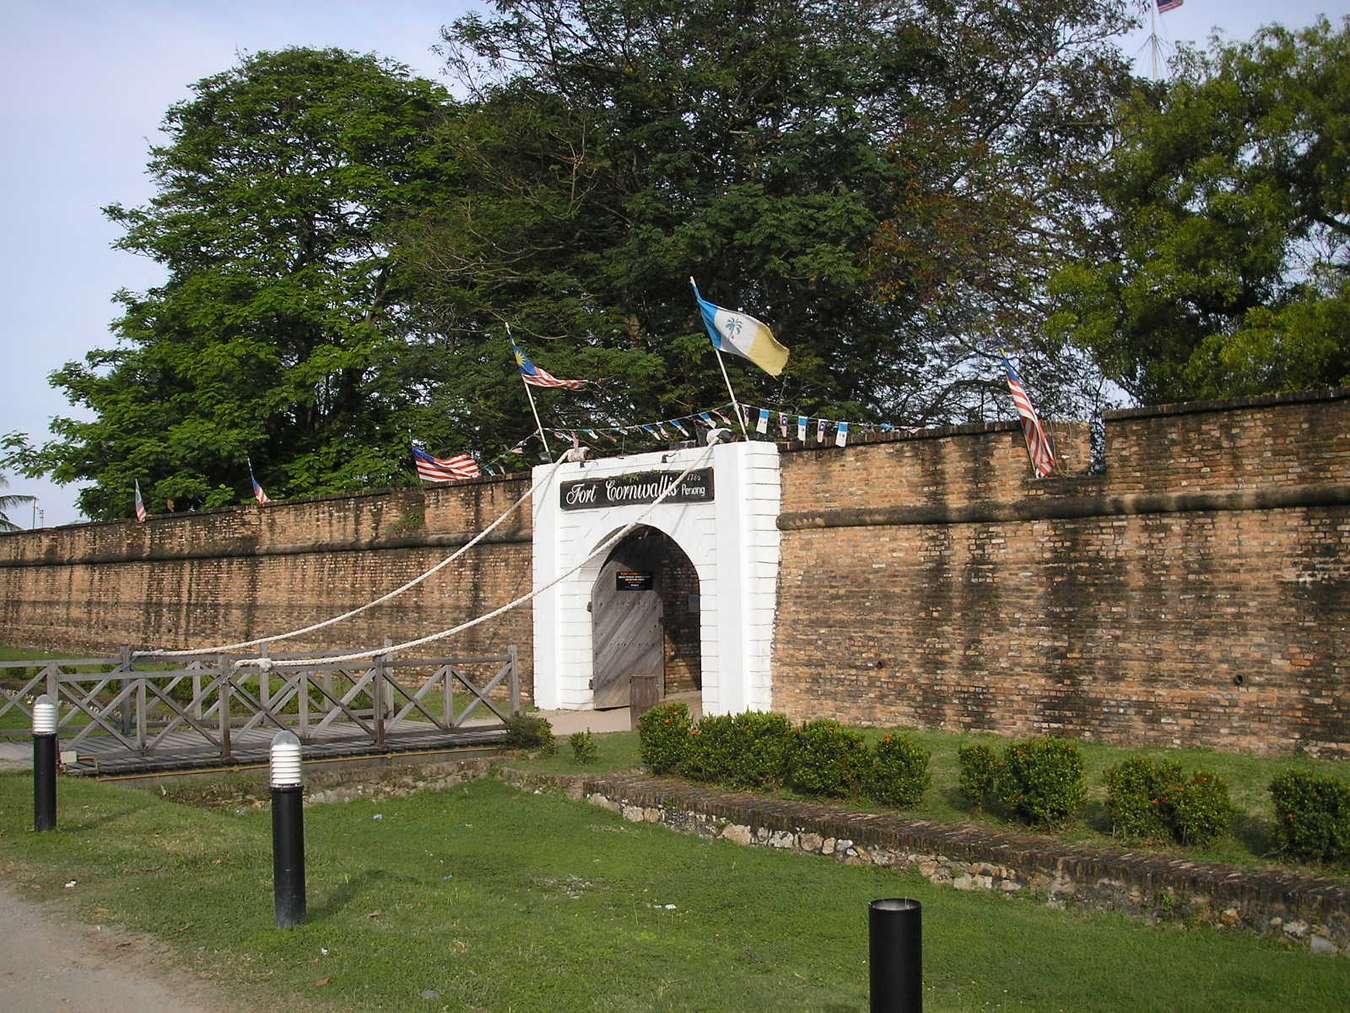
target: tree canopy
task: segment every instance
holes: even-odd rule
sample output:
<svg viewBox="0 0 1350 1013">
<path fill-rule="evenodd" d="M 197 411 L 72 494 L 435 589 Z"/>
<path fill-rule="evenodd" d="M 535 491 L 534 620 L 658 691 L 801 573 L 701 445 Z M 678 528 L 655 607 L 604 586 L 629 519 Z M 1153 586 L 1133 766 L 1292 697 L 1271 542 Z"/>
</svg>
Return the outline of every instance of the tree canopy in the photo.
<svg viewBox="0 0 1350 1013">
<path fill-rule="evenodd" d="M 435 125 L 451 108 L 444 90 L 380 59 L 341 52 L 295 49 L 246 57 L 233 69 L 196 83 L 191 98 L 170 108 L 162 125 L 168 140 L 152 148 L 149 168 L 158 192 L 145 207 L 108 206 L 104 213 L 126 229 L 118 247 L 151 258 L 166 268 L 166 282 L 142 294 L 118 292 L 122 313 L 113 326 L 117 347 L 97 350 L 53 374 L 52 382 L 94 417 L 55 419 L 53 441 L 18 458 L 28 470 L 49 470 L 58 481 L 91 480 L 78 502 L 91 518 L 129 515 L 132 479 L 138 477 L 152 510 L 164 501 L 207 506 L 235 502 L 250 490 L 245 458 L 274 496 L 324 493 L 405 482 L 408 420 L 425 401 L 424 386 L 437 378 L 435 359 L 408 344 L 405 293 L 382 234 L 391 221 L 421 203 L 448 172 L 435 148 Z"/>
<path fill-rule="evenodd" d="M 594 381 L 580 392 L 541 392 L 545 424 L 565 429 L 668 417 L 724 402 L 725 392 L 688 288 L 692 273 L 710 300 L 765 319 L 792 353 L 778 379 L 737 361 L 729 366 L 746 400 L 815 415 L 916 425 L 984 418 L 986 401 L 1010 412 L 997 355 L 1010 346 L 1042 411 L 1083 415 L 1099 405 L 1104 373 L 1142 401 L 1246 393 L 1350 380 L 1347 238 L 1350 233 L 1350 21 L 1182 54 L 1174 81 L 1138 82 L 1115 44 L 1137 5 L 1121 0 L 501 0 L 442 29 L 441 51 L 463 98 L 376 56 L 305 48 L 246 56 L 170 109 L 148 164 L 157 192 L 145 206 L 104 209 L 125 230 L 118 246 L 164 265 L 165 282 L 143 293 L 118 292 L 117 342 L 53 373 L 53 383 L 92 418 L 58 418 L 45 446 L 11 436 L 9 461 L 28 473 L 88 483 L 79 505 L 92 518 L 130 516 L 133 477 L 152 504 L 217 506 L 249 496 L 247 458 L 274 499 L 410 483 L 409 436 L 442 453 L 503 450 L 534 429 L 505 328 L 552 374 Z"/>
<path fill-rule="evenodd" d="M 1327 20 L 1298 33 L 1272 26 L 1247 42 L 1214 45 L 1208 53 L 1183 52 L 1166 86 L 1138 90 L 1117 121 L 1119 135 L 1100 187 L 1105 211 L 1093 257 L 1064 269 L 1056 281 L 1056 330 L 1093 352 L 1109 375 L 1142 402 L 1242 395 L 1350 383 L 1350 149 L 1350 19 L 1335 28 Z"/>
</svg>

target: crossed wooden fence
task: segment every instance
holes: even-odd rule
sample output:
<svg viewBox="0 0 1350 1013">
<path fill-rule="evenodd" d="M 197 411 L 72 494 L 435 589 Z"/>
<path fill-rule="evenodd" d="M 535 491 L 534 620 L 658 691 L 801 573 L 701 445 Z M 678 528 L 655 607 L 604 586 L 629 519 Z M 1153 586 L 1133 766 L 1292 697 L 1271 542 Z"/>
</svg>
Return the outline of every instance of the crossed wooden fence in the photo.
<svg viewBox="0 0 1350 1013">
<path fill-rule="evenodd" d="M 170 765 L 176 760 L 233 762 L 257 758 L 278 729 L 292 730 L 314 752 L 381 752 L 393 746 L 492 737 L 521 706 L 516 648 L 512 646 L 504 654 L 457 658 L 401 658 L 386 654 L 360 664 L 314 661 L 301 666 L 263 670 L 254 666 L 236 667 L 237 657 L 217 656 L 188 662 L 152 655 L 132 655 L 124 648 L 116 658 L 86 658 L 0 663 L 0 680 L 13 671 L 38 670 L 0 702 L 0 738 L 26 737 L 31 719 L 31 701 L 42 692 L 58 702 L 61 747 L 83 759 L 90 756 L 98 766 Z"/>
</svg>

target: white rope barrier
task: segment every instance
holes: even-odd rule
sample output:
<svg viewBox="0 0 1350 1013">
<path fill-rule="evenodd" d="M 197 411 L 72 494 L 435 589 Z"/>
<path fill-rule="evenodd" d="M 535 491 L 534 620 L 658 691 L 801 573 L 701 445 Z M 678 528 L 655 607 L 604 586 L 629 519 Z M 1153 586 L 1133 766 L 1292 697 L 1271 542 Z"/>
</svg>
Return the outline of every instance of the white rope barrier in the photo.
<svg viewBox="0 0 1350 1013">
<path fill-rule="evenodd" d="M 467 543 L 423 573 L 382 596 L 343 614 L 288 632 L 234 643 L 202 648 L 167 651 L 135 651 L 132 656 L 183 657 L 205 654 L 216 654 L 263 645 L 317 631 L 344 621 L 391 600 L 421 583 L 455 561 L 478 544 L 517 510 L 535 491 L 531 482 L 525 492 L 496 520 Z M 559 466 L 564 462 L 560 459 L 547 473 L 540 492 L 549 486 Z"/>
<path fill-rule="evenodd" d="M 706 452 L 689 465 L 637 518 L 604 540 L 585 558 L 544 585 L 491 611 L 452 628 L 401 643 L 348 654 L 301 659 L 274 660 L 267 658 L 253 658 L 236 661 L 234 668 L 257 667 L 265 671 L 275 668 L 298 667 L 316 664 L 343 664 L 407 650 L 450 637 L 488 621 L 531 600 L 556 586 L 602 553 L 607 551 L 635 528 L 641 525 L 654 510 L 678 489 L 684 478 L 711 458 L 714 449 L 710 446 Z"/>
</svg>

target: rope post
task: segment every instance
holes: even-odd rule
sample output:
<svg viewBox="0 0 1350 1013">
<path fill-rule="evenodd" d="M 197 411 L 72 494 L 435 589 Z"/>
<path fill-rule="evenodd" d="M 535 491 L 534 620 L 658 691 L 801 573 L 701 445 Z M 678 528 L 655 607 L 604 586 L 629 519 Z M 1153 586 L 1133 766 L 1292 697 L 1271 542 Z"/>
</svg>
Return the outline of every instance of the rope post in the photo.
<svg viewBox="0 0 1350 1013">
<path fill-rule="evenodd" d="M 229 658 L 225 655 L 219 655 L 217 661 L 219 668 L 218 695 L 218 729 L 221 747 L 222 762 L 228 763 L 232 761 L 231 729 L 229 707 L 232 683 L 232 677 Z"/>
<path fill-rule="evenodd" d="M 56 787 L 58 754 L 58 711 L 56 703 L 44 693 L 34 703 L 32 714 L 34 800 L 34 829 L 40 833 L 56 829 L 57 813 Z"/>
<path fill-rule="evenodd" d="M 512 717 L 519 716 L 521 709 L 519 673 L 518 667 L 517 648 L 515 644 L 511 644 L 508 651 L 509 655 L 510 675 L 510 704 Z"/>
<path fill-rule="evenodd" d="M 131 737 L 133 720 L 131 698 L 129 693 L 123 700 L 120 709 L 121 734 L 125 737 Z M 131 672 L 131 653 L 129 645 L 122 645 L 119 649 L 118 671 L 125 672 Z"/>
<path fill-rule="evenodd" d="M 869 944 L 870 1008 L 873 1013 L 922 1013 L 923 1001 L 922 974 L 922 904 L 918 901 L 906 898 L 873 900 L 869 906 Z"/>
<path fill-rule="evenodd" d="M 301 743 L 291 731 L 281 731 L 274 736 L 270 749 L 270 773 L 272 808 L 275 922 L 278 928 L 293 928 L 306 920 L 306 895 L 303 820 L 303 789 Z"/>
</svg>

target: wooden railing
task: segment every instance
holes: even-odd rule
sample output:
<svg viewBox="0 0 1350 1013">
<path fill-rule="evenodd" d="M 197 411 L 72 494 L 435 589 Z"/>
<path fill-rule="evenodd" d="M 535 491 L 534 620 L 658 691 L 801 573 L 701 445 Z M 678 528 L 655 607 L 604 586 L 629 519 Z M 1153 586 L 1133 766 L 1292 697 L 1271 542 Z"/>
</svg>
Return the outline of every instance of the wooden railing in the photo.
<svg viewBox="0 0 1350 1013">
<path fill-rule="evenodd" d="M 118 750 L 149 758 L 165 751 L 207 751 L 226 763 L 234 759 L 236 742 L 258 731 L 293 730 L 305 744 L 337 741 L 383 751 L 392 739 L 445 736 L 470 726 L 486 731 L 520 711 L 520 685 L 515 646 L 501 654 L 455 658 L 404 658 L 385 654 L 363 663 L 326 663 L 320 658 L 302 666 L 270 669 L 236 665 L 239 657 L 217 656 L 190 661 L 122 652 L 115 658 L 81 658 L 0 663 L 0 679 L 13 687 L 0 700 L 0 738 L 27 737 L 33 700 L 43 692 L 57 702 L 62 750 L 98 745 L 99 751 Z"/>
</svg>

